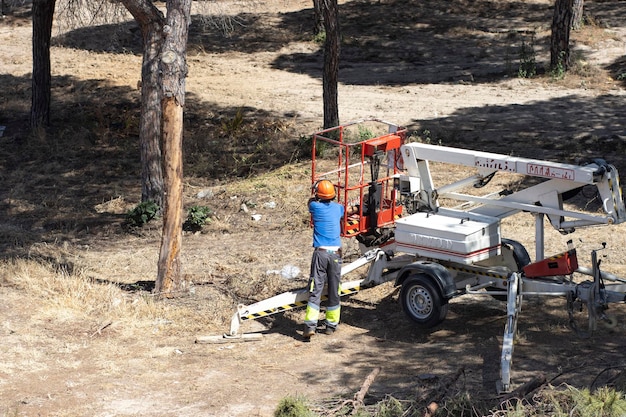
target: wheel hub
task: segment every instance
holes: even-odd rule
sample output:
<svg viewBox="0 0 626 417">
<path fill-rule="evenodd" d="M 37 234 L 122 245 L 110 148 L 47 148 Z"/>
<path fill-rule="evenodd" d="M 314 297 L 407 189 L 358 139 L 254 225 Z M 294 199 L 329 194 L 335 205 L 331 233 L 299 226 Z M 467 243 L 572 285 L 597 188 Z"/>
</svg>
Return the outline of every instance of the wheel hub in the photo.
<svg viewBox="0 0 626 417">
<path fill-rule="evenodd" d="M 433 301 L 431 296 L 429 292 L 422 287 L 416 287 L 411 291 L 410 298 L 410 307 L 413 311 L 416 316 L 424 317 L 428 317 L 431 312 L 433 308 Z"/>
</svg>

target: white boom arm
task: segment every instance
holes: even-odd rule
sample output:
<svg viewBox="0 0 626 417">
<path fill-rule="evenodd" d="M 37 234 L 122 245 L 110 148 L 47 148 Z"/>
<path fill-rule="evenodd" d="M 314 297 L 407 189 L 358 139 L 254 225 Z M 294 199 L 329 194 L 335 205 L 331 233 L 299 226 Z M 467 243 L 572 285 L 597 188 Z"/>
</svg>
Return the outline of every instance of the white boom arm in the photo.
<svg viewBox="0 0 626 417">
<path fill-rule="evenodd" d="M 543 216 L 547 215 L 552 226 L 563 233 L 569 233 L 577 227 L 604 224 L 617 224 L 626 221 L 626 212 L 619 182 L 619 175 L 615 167 L 600 160 L 585 166 L 581 166 L 510 156 L 506 155 L 418 143 L 409 143 L 401 147 L 404 165 L 409 178 L 401 176 L 399 190 L 406 196 L 411 196 L 418 210 L 438 211 L 440 197 L 472 203 L 476 206 L 466 211 L 502 219 L 522 211 L 533 213 L 537 216 L 536 234 L 537 240 L 537 259 L 543 259 Z M 545 179 L 545 181 L 522 190 L 510 193 L 499 193 L 480 196 L 464 194 L 457 191 L 469 185 L 480 186 L 488 181 L 498 171 L 508 172 Z M 596 213 L 567 210 L 563 209 L 563 194 L 587 185 L 596 186 L 602 203 L 604 213 Z M 476 168 L 477 172 L 473 175 L 459 181 L 436 188 L 430 175 L 429 161 L 453 164 Z"/>
</svg>

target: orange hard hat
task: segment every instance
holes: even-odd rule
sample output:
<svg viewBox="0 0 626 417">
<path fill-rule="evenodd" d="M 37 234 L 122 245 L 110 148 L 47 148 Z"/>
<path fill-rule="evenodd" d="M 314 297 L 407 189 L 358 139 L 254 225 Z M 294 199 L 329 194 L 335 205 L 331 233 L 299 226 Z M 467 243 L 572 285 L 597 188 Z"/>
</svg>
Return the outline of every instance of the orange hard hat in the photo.
<svg viewBox="0 0 626 417">
<path fill-rule="evenodd" d="M 331 200 L 335 198 L 336 194 L 334 185 L 328 180 L 321 180 L 316 184 L 314 188 L 316 197 L 322 200 Z"/>
</svg>

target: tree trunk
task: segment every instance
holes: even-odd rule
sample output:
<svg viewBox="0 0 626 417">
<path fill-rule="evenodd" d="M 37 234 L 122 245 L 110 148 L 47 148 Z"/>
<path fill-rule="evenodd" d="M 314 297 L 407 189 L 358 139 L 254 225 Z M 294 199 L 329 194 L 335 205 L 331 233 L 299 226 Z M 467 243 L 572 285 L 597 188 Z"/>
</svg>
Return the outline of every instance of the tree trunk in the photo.
<svg viewBox="0 0 626 417">
<path fill-rule="evenodd" d="M 164 152 L 165 184 L 166 194 L 163 227 L 157 278 L 155 285 L 155 292 L 161 296 L 172 297 L 177 293 L 183 292 L 188 288 L 182 277 L 181 253 L 182 239 L 182 213 L 183 209 L 182 200 L 182 134 L 183 112 L 182 106 L 178 103 L 174 97 L 165 97 L 163 105 Z"/>
<path fill-rule="evenodd" d="M 55 7 L 55 0 L 34 0 L 32 4 L 32 50 L 33 62 L 32 85 L 32 98 L 30 116 L 30 123 L 32 128 L 50 125 L 51 81 L 50 44 L 53 18 Z"/>
<path fill-rule="evenodd" d="M 340 44 L 340 35 L 337 0 L 322 0 L 325 34 L 326 33 L 324 48 L 323 90 L 324 129 L 330 128 L 339 125 L 338 96 L 338 78 L 339 66 Z"/>
<path fill-rule="evenodd" d="M 182 231 L 182 181 L 183 177 L 182 150 L 183 126 L 183 111 L 185 100 L 185 79 L 187 74 L 186 49 L 190 19 L 191 0 L 168 0 L 166 25 L 163 31 L 165 37 L 161 54 L 160 70 L 162 74 L 163 146 L 165 189 L 165 200 L 162 237 L 155 290 L 161 296 L 172 297 L 177 293 L 187 292 L 188 284 L 183 276 L 181 263 Z"/>
<path fill-rule="evenodd" d="M 569 39 L 572 22 L 572 16 L 573 0 L 556 0 L 552 24 L 551 43 L 551 59 L 550 66 L 552 70 L 561 69 L 566 72 L 569 67 L 570 59 Z"/>
<path fill-rule="evenodd" d="M 314 18 L 314 34 L 316 35 L 322 33 L 324 30 L 324 21 L 322 9 L 323 9 L 322 0 L 313 0 Z"/>
<path fill-rule="evenodd" d="M 572 29 L 577 30 L 581 28 L 583 24 L 584 14 L 584 0 L 573 0 L 573 5 L 572 28 Z"/>
<path fill-rule="evenodd" d="M 140 130 L 140 150 L 142 173 L 141 172 L 142 191 L 141 202 L 154 201 L 162 211 L 164 204 L 164 187 L 162 165 L 161 140 L 162 136 L 162 109 L 161 105 L 162 99 L 162 92 L 160 84 L 158 53 L 161 47 L 162 37 L 162 25 L 155 25 L 149 29 L 144 46 L 142 69 L 141 105 Z"/>
<path fill-rule="evenodd" d="M 140 140 L 141 174 L 142 193 L 141 202 L 154 201 L 162 211 L 164 204 L 164 192 L 161 145 L 162 131 L 162 109 L 161 105 L 162 97 L 161 82 L 159 68 L 159 55 L 163 42 L 163 27 L 165 23 L 165 18 L 152 2 L 145 0 L 122 0 L 123 4 L 132 15 L 140 27 L 143 41 L 143 54 L 141 80 L 141 104 L 139 136 Z"/>
</svg>

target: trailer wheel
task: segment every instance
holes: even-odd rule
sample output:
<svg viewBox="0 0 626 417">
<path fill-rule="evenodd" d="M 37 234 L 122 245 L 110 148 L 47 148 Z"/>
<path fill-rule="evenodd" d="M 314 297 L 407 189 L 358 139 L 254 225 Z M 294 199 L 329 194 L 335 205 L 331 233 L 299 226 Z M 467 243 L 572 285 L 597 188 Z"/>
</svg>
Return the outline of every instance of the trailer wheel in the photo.
<svg viewBox="0 0 626 417">
<path fill-rule="evenodd" d="M 448 304 L 444 302 L 436 286 L 428 276 L 423 274 L 415 274 L 408 277 L 401 287 L 400 296 L 403 310 L 408 317 L 420 327 L 429 328 L 433 327 L 440 323 L 444 320 L 448 310 Z"/>
</svg>

